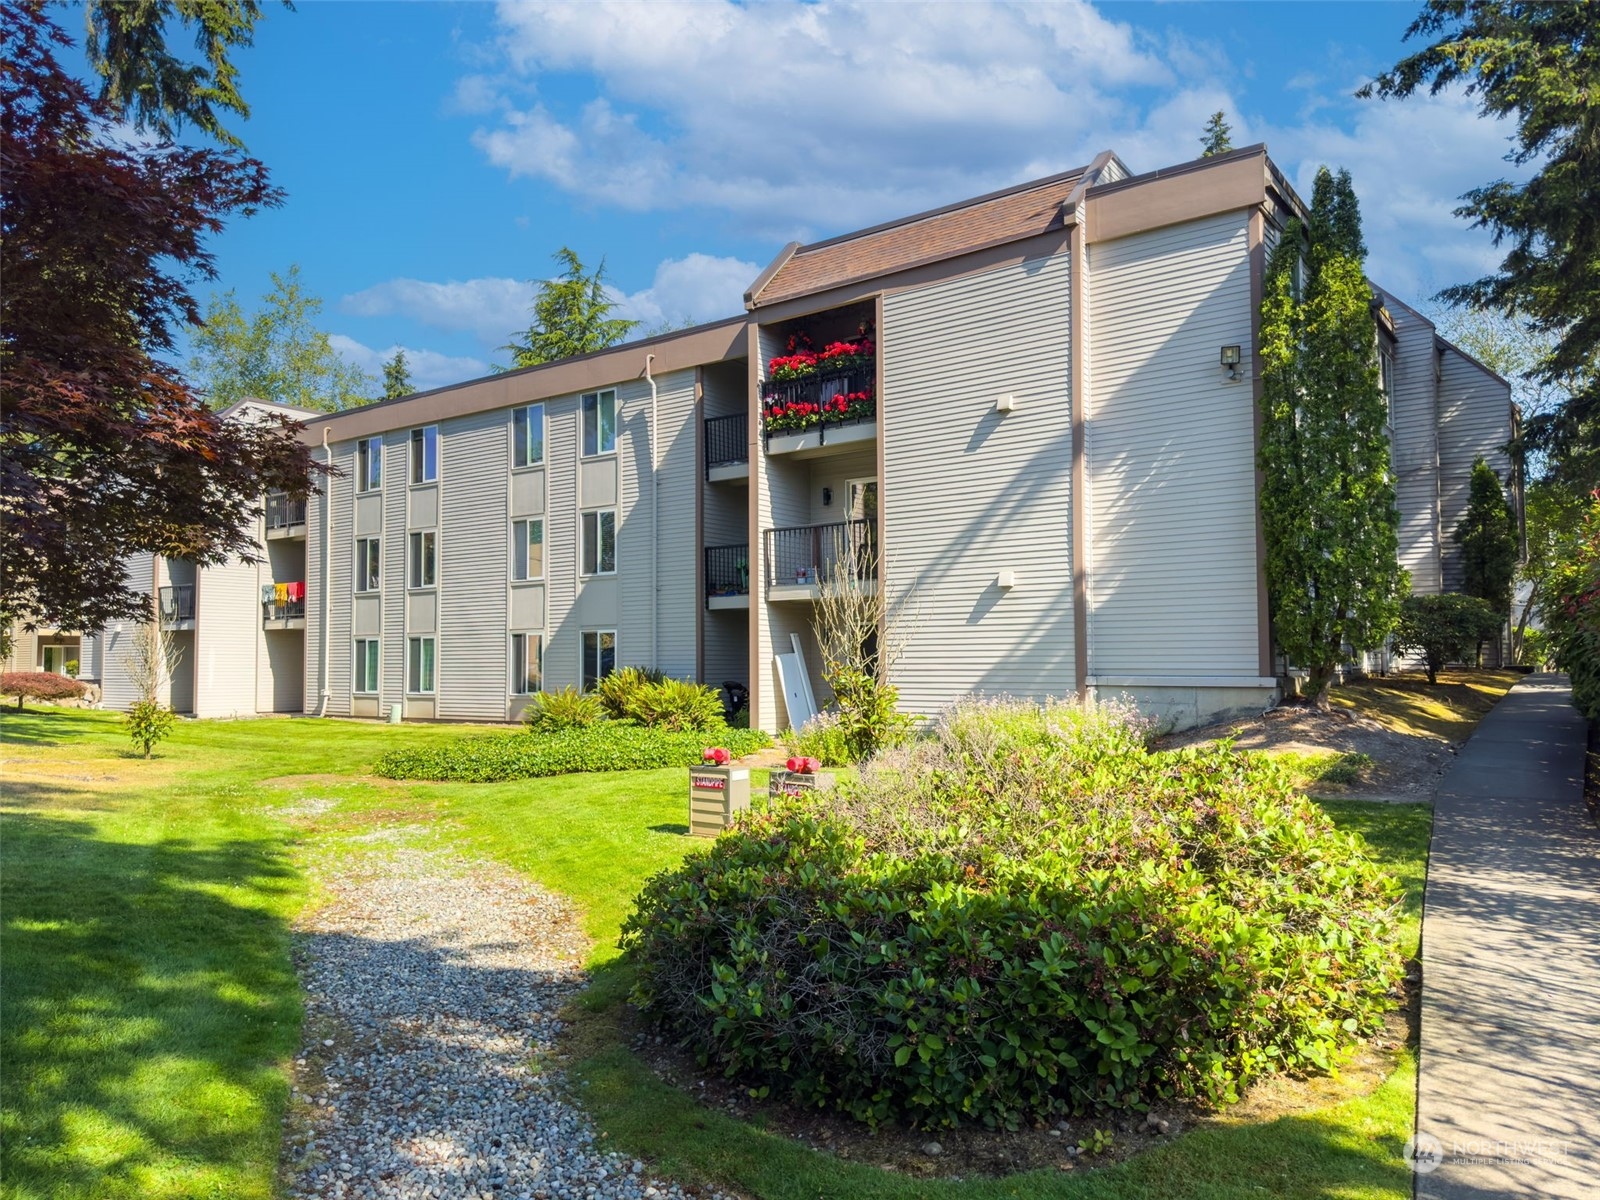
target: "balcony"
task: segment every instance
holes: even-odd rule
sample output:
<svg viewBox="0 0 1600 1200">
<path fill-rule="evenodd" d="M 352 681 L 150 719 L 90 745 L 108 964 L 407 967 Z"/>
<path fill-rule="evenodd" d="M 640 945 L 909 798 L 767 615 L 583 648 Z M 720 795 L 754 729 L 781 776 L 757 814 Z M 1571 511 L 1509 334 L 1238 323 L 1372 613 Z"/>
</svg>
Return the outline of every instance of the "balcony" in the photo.
<svg viewBox="0 0 1600 1200">
<path fill-rule="evenodd" d="M 749 605 L 749 577 L 748 544 L 739 544 L 704 548 L 705 570 L 706 608 L 711 609 L 747 609 Z"/>
<path fill-rule="evenodd" d="M 161 587 L 158 594 L 158 608 L 162 629 L 193 629 L 195 616 L 195 588 L 193 584 Z"/>
<path fill-rule="evenodd" d="M 273 493 L 268 495 L 265 506 L 265 529 L 267 538 L 282 538 L 305 537 L 307 506 L 306 499 L 293 499 L 282 493 Z"/>
<path fill-rule="evenodd" d="M 878 565 L 878 529 L 876 519 L 857 519 L 829 524 L 770 529 L 764 532 L 765 580 L 769 598 L 775 600 L 815 600 L 822 582 L 842 578 L 875 585 Z"/>
<path fill-rule="evenodd" d="M 716 482 L 749 479 L 749 463 L 748 423 L 746 414 L 738 413 L 734 415 L 706 418 L 704 422 L 706 477 L 707 482 Z"/>
<path fill-rule="evenodd" d="M 305 584 L 302 580 L 296 582 L 267 584 L 262 586 L 261 600 L 263 611 L 263 628 L 267 630 L 283 630 L 304 629 L 306 616 Z"/>
<path fill-rule="evenodd" d="M 877 429 L 876 367 L 874 359 L 858 360 L 849 367 L 761 385 L 764 445 L 768 455 L 819 453 L 826 447 L 875 440 Z"/>
</svg>

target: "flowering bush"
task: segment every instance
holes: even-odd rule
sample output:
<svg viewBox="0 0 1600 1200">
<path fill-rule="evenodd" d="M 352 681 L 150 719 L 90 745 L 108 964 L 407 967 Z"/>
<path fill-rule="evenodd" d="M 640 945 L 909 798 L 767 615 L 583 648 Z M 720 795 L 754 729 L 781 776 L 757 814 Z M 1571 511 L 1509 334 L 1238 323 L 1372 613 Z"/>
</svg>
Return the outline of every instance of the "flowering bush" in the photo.
<svg viewBox="0 0 1600 1200">
<path fill-rule="evenodd" d="M 947 714 L 930 737 L 873 758 L 855 782 L 753 811 L 711 848 L 648 882 L 621 941 L 640 968 L 634 1001 L 706 1066 L 809 1107 L 832 1108 L 874 1124 L 898 1118 L 926 1127 L 975 1121 L 1012 1128 L 1059 1115 L 1185 1099 L 1227 1104 L 1257 1077 L 1279 1071 L 1329 1070 L 1392 1007 L 1402 967 L 1394 932 L 1401 889 L 1304 797 L 1277 763 L 1222 747 L 1157 753 L 1146 748 L 1151 724 L 1126 707 L 971 700 Z"/>
<path fill-rule="evenodd" d="M 876 353 L 875 344 L 870 327 L 863 324 L 855 341 L 832 341 L 820 351 L 815 350 L 809 336 L 802 332 L 791 336 L 786 343 L 786 353 L 768 361 L 767 380 L 779 383 L 803 378 L 819 373 L 847 370 L 867 365 L 873 361 Z"/>
<path fill-rule="evenodd" d="M 875 392 L 870 387 L 861 391 L 837 394 L 823 401 L 799 401 L 775 402 L 764 406 L 764 430 L 769 434 L 801 431 L 819 425 L 825 420 L 837 422 L 870 418 L 876 414 Z"/>
</svg>

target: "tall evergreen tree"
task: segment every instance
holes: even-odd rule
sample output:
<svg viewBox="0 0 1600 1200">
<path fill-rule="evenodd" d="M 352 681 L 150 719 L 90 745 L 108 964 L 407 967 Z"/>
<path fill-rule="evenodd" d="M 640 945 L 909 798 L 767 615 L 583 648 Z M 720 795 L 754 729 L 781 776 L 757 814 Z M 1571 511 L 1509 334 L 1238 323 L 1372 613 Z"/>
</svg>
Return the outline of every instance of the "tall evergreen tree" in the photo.
<svg viewBox="0 0 1600 1200">
<path fill-rule="evenodd" d="M 415 389 L 413 383 L 404 349 L 397 347 L 393 356 L 383 364 L 383 399 L 392 399 L 412 394 Z"/>
<path fill-rule="evenodd" d="M 1231 127 L 1226 120 L 1225 112 L 1219 110 L 1209 118 L 1201 138 L 1202 150 L 1200 157 L 1204 158 L 1226 153 L 1233 149 L 1231 138 Z"/>
<path fill-rule="evenodd" d="M 1429 0 L 1404 36 L 1431 42 L 1362 89 L 1360 95 L 1405 98 L 1424 88 L 1431 93 L 1458 88 L 1477 99 L 1484 117 L 1511 119 L 1516 131 L 1510 162 L 1537 168 L 1525 182 L 1495 181 L 1468 192 L 1456 212 L 1509 247 L 1497 273 L 1445 290 L 1445 299 L 1531 319 L 1536 328 L 1554 335 L 1554 347 L 1539 369 L 1546 382 L 1578 381 L 1563 404 L 1529 419 L 1525 435 L 1531 447 L 1548 451 L 1554 476 L 1568 479 L 1580 495 L 1600 483 L 1600 196 L 1600 5 L 1596 0 Z"/>
<path fill-rule="evenodd" d="M 1516 515 L 1497 475 L 1484 458 L 1480 455 L 1473 465 L 1468 506 L 1452 537 L 1462 550 L 1463 593 L 1489 601 L 1503 615 L 1508 613 L 1517 566 L 1518 544 Z"/>
<path fill-rule="evenodd" d="M 1317 173 L 1308 223 L 1291 221 L 1269 262 L 1262 303 L 1261 500 L 1272 621 L 1276 642 L 1294 664 L 1307 670 L 1306 697 L 1326 707 L 1326 688 L 1348 645 L 1358 651 L 1381 646 L 1394 626 L 1408 579 L 1398 562 L 1398 513 L 1386 439 L 1387 405 L 1381 387 L 1358 206 L 1348 172 L 1322 169 Z"/>
<path fill-rule="evenodd" d="M 604 349 L 625 339 L 639 322 L 610 316 L 615 307 L 605 289 L 603 260 L 591 276 L 573 250 L 564 246 L 553 256 L 564 268 L 556 278 L 543 281 L 538 288 L 532 311 L 532 325 L 520 339 L 500 348 L 512 354 L 512 368 L 530 367 Z"/>
</svg>

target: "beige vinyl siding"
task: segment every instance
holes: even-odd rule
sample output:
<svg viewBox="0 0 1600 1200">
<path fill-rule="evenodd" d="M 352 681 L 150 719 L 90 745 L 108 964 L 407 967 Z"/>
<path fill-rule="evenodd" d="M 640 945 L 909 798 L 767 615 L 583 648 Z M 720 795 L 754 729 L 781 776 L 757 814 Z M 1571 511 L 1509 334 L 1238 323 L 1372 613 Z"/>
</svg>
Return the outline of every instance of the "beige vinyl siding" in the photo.
<svg viewBox="0 0 1600 1200">
<path fill-rule="evenodd" d="M 383 493 L 383 524 L 380 547 L 381 553 L 380 580 L 382 616 L 379 711 L 386 718 L 390 705 L 403 704 L 406 680 L 405 586 L 410 477 L 409 447 L 410 427 L 384 434 Z M 445 447 L 441 444 L 439 452 L 439 473 L 443 477 L 452 467 Z"/>
<path fill-rule="evenodd" d="M 1510 463 L 1503 446 L 1511 438 L 1509 385 L 1452 347 L 1445 346 L 1441 363 L 1439 414 L 1441 541 L 1443 545 L 1443 579 L 1447 590 L 1459 590 L 1463 583 L 1460 550 L 1452 536 L 1468 505 L 1472 467 L 1477 456 L 1483 456 L 1504 485 L 1509 475 Z"/>
<path fill-rule="evenodd" d="M 968 692 L 1041 696 L 1070 694 L 1075 684 L 1071 554 L 1070 258 L 1062 254 L 885 296 L 880 343 L 883 365 L 884 478 L 880 483 L 882 534 L 890 609 L 908 637 L 906 652 L 893 675 L 904 710 L 929 715 Z M 1005 392 L 1016 396 L 1016 411 L 997 413 L 996 398 Z M 1007 569 L 1016 573 L 1015 588 L 1002 591 L 997 577 Z"/>
<path fill-rule="evenodd" d="M 100 633 L 102 703 L 105 708 L 124 712 L 139 696 L 128 673 L 126 660 L 139 626 L 139 622 L 119 621 L 109 626 Z M 153 556 L 147 553 L 130 555 L 123 567 L 130 585 L 143 596 L 149 597 L 152 578 Z"/>
<path fill-rule="evenodd" d="M 1438 501 L 1439 470 L 1438 423 L 1434 361 L 1435 330 L 1429 321 L 1385 293 L 1386 306 L 1395 324 L 1396 339 L 1392 409 L 1392 458 L 1400 516 L 1399 557 L 1401 565 L 1410 573 L 1413 594 L 1437 594 L 1441 589 Z"/>
<path fill-rule="evenodd" d="M 577 527 L 577 462 L 580 414 L 577 395 L 546 400 L 548 487 L 544 530 L 548 602 L 544 670 L 545 689 L 551 691 L 581 684 L 581 633 L 575 608 L 578 564 Z"/>
<path fill-rule="evenodd" d="M 1259 672 L 1253 429 L 1250 271 L 1246 213 L 1238 212 L 1090 246 L 1093 378 L 1088 419 L 1088 453 L 1092 484 L 1089 674 L 1095 677 L 1258 678 Z M 1246 348 L 1241 380 L 1229 383 L 1218 363 L 1224 344 Z"/>
<path fill-rule="evenodd" d="M 656 667 L 678 678 L 695 678 L 697 662 L 696 614 L 701 602 L 696 587 L 696 557 L 699 553 L 695 517 L 695 496 L 698 485 L 696 439 L 695 372 L 691 370 L 657 378 L 660 443 L 658 451 L 659 473 L 655 602 L 659 605 Z M 639 521 L 649 529 L 649 491 L 644 489 Z M 643 567 L 649 562 L 647 553 L 639 564 Z"/>
<path fill-rule="evenodd" d="M 509 570 L 509 515 L 507 479 L 510 467 L 510 410 L 497 410 L 445 422 L 441 427 L 440 475 L 441 499 L 437 570 L 439 609 L 436 670 L 437 714 L 445 720 L 507 720 L 509 684 L 508 633 L 504 618 Z"/>
<path fill-rule="evenodd" d="M 232 560 L 226 564 L 197 570 L 194 687 L 194 710 L 196 717 L 226 717 L 257 713 L 256 676 L 258 644 L 262 636 L 257 566 Z"/>
<path fill-rule="evenodd" d="M 356 443 L 352 441 L 332 445 L 333 463 L 338 473 L 324 483 L 332 509 L 328 591 L 328 714 L 350 716 L 352 711 L 353 670 L 352 611 L 353 607 Z M 321 573 L 320 525 L 315 531 L 308 527 L 308 553 L 314 556 L 307 569 Z M 315 672 L 308 671 L 308 711 L 317 712 L 319 697 L 312 693 L 319 686 Z M 311 597 L 318 622 L 323 608 L 318 598 Z M 383 479 L 385 489 L 396 485 L 391 479 Z"/>
</svg>

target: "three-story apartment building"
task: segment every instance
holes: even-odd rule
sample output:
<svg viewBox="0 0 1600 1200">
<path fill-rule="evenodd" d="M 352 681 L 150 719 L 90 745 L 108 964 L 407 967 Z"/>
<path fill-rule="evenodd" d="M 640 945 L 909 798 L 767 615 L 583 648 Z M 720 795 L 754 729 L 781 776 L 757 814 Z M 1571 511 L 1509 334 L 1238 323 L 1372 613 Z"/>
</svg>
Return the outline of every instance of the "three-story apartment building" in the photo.
<svg viewBox="0 0 1600 1200">
<path fill-rule="evenodd" d="M 824 691 L 813 626 L 819 582 L 841 571 L 880 591 L 906 642 L 892 673 L 907 711 L 929 714 L 966 693 L 1123 694 L 1180 725 L 1272 703 L 1283 671 L 1270 637 L 1256 496 L 1257 324 L 1265 257 L 1301 203 L 1260 146 L 1135 177 L 1108 151 L 1087 167 L 812 245 L 786 247 L 749 288 L 744 316 L 537 367 L 306 421 L 304 435 L 335 472 L 304 512 L 302 591 L 294 649 L 257 656 L 256 703 L 326 715 L 510 721 L 540 689 L 588 685 L 623 663 L 749 688 L 753 724 L 778 732 Z M 1506 478 L 1514 412 L 1506 383 L 1442 341 L 1420 315 L 1375 289 L 1403 525 L 1403 558 L 1419 591 L 1449 587 L 1459 574 L 1449 535 L 1463 508 L 1472 458 L 1485 453 Z"/>
</svg>

